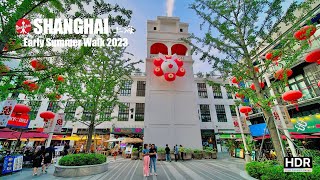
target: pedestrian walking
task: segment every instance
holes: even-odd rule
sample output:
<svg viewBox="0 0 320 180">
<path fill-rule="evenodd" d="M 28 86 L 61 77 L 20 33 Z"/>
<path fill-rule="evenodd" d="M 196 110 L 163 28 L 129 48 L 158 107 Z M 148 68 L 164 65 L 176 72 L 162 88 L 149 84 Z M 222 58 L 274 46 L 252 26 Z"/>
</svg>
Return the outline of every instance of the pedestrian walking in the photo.
<svg viewBox="0 0 320 180">
<path fill-rule="evenodd" d="M 54 145 L 52 144 L 47 148 L 45 149 L 44 162 L 42 170 L 43 173 L 47 173 L 47 169 L 48 169 L 52 162 L 52 160 L 54 156 L 55 152 Z"/>
<path fill-rule="evenodd" d="M 156 160 L 157 151 L 154 144 L 153 144 L 149 150 L 150 162 L 150 175 L 153 175 L 157 176 L 156 169 L 156 162 L 157 158 Z M 154 169 L 154 173 L 152 174 L 152 168 Z"/>
<path fill-rule="evenodd" d="M 113 152 L 114 161 L 116 161 L 116 158 L 118 154 L 118 152 L 120 148 L 118 143 L 117 141 L 114 147 Z"/>
<path fill-rule="evenodd" d="M 166 151 L 166 161 L 170 161 L 171 163 L 170 151 L 170 147 L 169 149 L 168 144 L 166 144 L 165 153 Z"/>
<path fill-rule="evenodd" d="M 182 161 L 184 161 L 184 149 L 182 145 L 180 145 L 180 150 L 181 154 L 180 152 L 181 156 Z"/>
<path fill-rule="evenodd" d="M 174 150 L 175 160 L 177 163 L 179 156 L 179 148 L 177 144 L 176 143 Z"/>
<path fill-rule="evenodd" d="M 33 176 L 37 176 L 37 174 L 38 168 L 42 166 L 44 160 L 45 146 L 43 146 L 39 147 L 41 146 L 37 147 L 37 148 L 34 155 L 33 162 Z"/>
<path fill-rule="evenodd" d="M 68 150 L 69 152 L 70 147 L 68 143 L 65 143 L 64 148 L 64 156 L 67 155 L 68 155 Z"/>
<path fill-rule="evenodd" d="M 148 145 L 146 144 L 144 144 L 144 149 L 142 150 L 143 160 L 144 158 L 143 164 L 144 162 L 143 167 L 143 171 L 144 177 L 145 177 L 149 176 L 150 172 L 149 169 L 150 171 L 149 164 L 150 166 L 150 161 L 149 152 Z"/>
</svg>

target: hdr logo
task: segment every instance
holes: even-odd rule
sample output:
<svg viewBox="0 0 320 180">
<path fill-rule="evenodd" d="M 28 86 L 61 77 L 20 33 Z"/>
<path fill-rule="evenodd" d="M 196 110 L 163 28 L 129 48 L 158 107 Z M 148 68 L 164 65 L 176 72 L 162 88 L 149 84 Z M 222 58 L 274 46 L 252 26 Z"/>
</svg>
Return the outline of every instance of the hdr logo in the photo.
<svg viewBox="0 0 320 180">
<path fill-rule="evenodd" d="M 312 158 L 310 157 L 285 157 L 284 162 L 284 172 L 312 172 Z"/>
</svg>

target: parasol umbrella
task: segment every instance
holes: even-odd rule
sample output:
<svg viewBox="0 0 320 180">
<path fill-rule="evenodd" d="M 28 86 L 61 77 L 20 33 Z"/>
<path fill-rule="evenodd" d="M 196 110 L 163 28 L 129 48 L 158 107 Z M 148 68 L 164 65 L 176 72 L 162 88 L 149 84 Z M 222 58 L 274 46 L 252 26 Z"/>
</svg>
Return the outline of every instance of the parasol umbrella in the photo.
<svg viewBox="0 0 320 180">
<path fill-rule="evenodd" d="M 60 139 L 63 140 L 69 140 L 78 141 L 82 139 L 78 136 L 76 135 L 71 135 L 71 136 Z"/>
<path fill-rule="evenodd" d="M 98 136 L 94 136 L 96 137 L 92 136 L 92 140 L 101 140 L 102 138 Z M 87 140 L 88 138 L 88 136 L 83 136 L 82 135 L 81 140 Z"/>
<path fill-rule="evenodd" d="M 124 144 L 131 143 L 132 143 L 133 139 L 134 138 L 124 138 L 124 140 L 120 143 L 126 143 Z"/>
<path fill-rule="evenodd" d="M 132 142 L 130 143 L 142 143 L 144 141 L 142 139 L 138 138 L 133 138 Z"/>
<path fill-rule="evenodd" d="M 34 131 L 29 131 L 27 132 L 23 132 L 21 136 L 21 138 L 48 138 L 49 136 L 48 134 L 40 132 Z"/>
</svg>

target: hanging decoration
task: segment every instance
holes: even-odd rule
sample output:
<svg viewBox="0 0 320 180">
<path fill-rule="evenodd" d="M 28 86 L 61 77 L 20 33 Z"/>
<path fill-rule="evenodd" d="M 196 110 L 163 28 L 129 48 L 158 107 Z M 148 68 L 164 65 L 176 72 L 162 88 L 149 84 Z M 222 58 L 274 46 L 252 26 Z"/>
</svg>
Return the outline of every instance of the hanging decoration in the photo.
<svg viewBox="0 0 320 180">
<path fill-rule="evenodd" d="M 13 109 L 13 113 L 14 112 L 17 114 L 26 114 L 31 111 L 31 108 L 29 106 L 22 104 L 16 104 Z"/>
<path fill-rule="evenodd" d="M 277 50 L 274 50 L 274 51 L 266 53 L 265 58 L 268 60 L 272 60 L 278 67 L 278 61 L 280 58 L 282 54 L 281 51 Z"/>
<path fill-rule="evenodd" d="M 43 118 L 45 122 L 49 120 L 50 119 L 54 119 L 55 115 L 56 114 L 50 111 L 45 111 L 41 113 L 40 112 L 40 117 Z"/>
<path fill-rule="evenodd" d="M 291 90 L 289 91 L 288 91 L 282 94 L 282 99 L 285 101 L 290 102 L 290 103 L 295 105 L 297 111 L 299 111 L 298 107 L 298 103 L 297 100 L 303 97 L 303 95 L 301 91 L 297 90 Z"/>
<path fill-rule="evenodd" d="M 259 73 L 259 67 L 255 66 L 254 67 L 255 72 Z"/>
<path fill-rule="evenodd" d="M 238 99 L 239 98 L 243 99 L 244 97 L 244 95 L 240 93 L 236 93 L 235 95 Z"/>
<path fill-rule="evenodd" d="M 284 76 L 285 73 L 287 78 L 291 76 L 293 73 L 294 72 L 290 69 L 281 69 L 277 71 L 276 72 L 274 75 L 275 78 L 279 80 L 281 80 L 285 77 Z"/>
<path fill-rule="evenodd" d="M 239 84 L 239 82 L 237 78 L 235 77 L 234 77 L 231 79 L 232 83 L 237 84 Z"/>
<path fill-rule="evenodd" d="M 162 76 L 164 75 L 165 80 L 169 81 L 170 82 L 175 80 L 178 75 L 178 77 L 182 77 L 184 76 L 186 72 L 184 68 L 182 67 L 183 65 L 183 61 L 176 56 L 176 54 L 175 54 L 171 56 L 168 55 L 164 56 L 163 54 L 159 53 L 159 57 L 154 59 L 154 61 L 153 62 L 156 67 L 154 69 L 154 74 L 157 76 Z"/>
<path fill-rule="evenodd" d="M 30 80 L 27 80 L 23 81 L 23 87 L 24 87 L 30 91 L 33 91 L 38 89 L 39 87 L 34 81 Z"/>
<path fill-rule="evenodd" d="M 45 70 L 46 68 L 46 66 L 38 60 L 35 60 L 35 59 L 31 61 L 30 64 L 36 71 Z"/>
<path fill-rule="evenodd" d="M 318 86 L 320 89 L 320 79 L 318 82 Z"/>
<path fill-rule="evenodd" d="M 248 115 L 252 110 L 252 108 L 248 106 L 244 106 L 240 107 L 240 112 L 245 114 L 247 117 Z"/>
<path fill-rule="evenodd" d="M 308 53 L 305 58 L 305 61 L 309 63 L 316 63 L 320 65 L 320 49 L 315 49 L 317 50 L 314 50 Z"/>
<path fill-rule="evenodd" d="M 302 28 L 294 33 L 294 36 L 296 39 L 301 41 L 302 40 L 306 40 L 310 38 L 311 36 L 315 34 L 316 30 L 317 30 L 315 26 L 312 25 L 308 26 L 309 25 L 302 27 Z M 309 39 L 309 43 L 311 46 L 311 43 Z"/>
<path fill-rule="evenodd" d="M 62 75 L 58 75 L 57 77 L 57 81 L 62 82 L 64 82 L 64 77 Z"/>
<path fill-rule="evenodd" d="M 254 83 L 252 83 L 250 87 L 251 89 L 255 91 L 256 89 Z M 262 90 L 265 86 L 266 85 L 262 82 L 259 83 L 261 88 Z"/>
</svg>

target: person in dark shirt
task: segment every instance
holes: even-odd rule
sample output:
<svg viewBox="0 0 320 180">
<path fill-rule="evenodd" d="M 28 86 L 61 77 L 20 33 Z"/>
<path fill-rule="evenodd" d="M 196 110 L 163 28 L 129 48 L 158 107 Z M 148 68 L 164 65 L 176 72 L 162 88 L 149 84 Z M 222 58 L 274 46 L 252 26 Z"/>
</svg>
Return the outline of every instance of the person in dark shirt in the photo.
<svg viewBox="0 0 320 180">
<path fill-rule="evenodd" d="M 170 161 L 171 163 L 170 151 L 170 147 L 169 149 L 168 144 L 166 144 L 166 149 L 165 147 L 166 155 L 166 161 Z"/>
<path fill-rule="evenodd" d="M 157 155 L 157 151 L 154 144 L 153 144 L 149 150 L 150 162 L 151 160 L 150 167 L 150 175 L 153 175 L 152 172 L 152 167 L 154 167 L 154 175 L 156 176 L 157 176 L 156 169 L 156 162 L 157 158 L 156 160 Z"/>
<path fill-rule="evenodd" d="M 43 173 L 47 173 L 47 167 L 48 169 L 50 165 L 55 154 L 55 151 L 53 143 L 52 145 L 51 143 L 50 147 L 49 147 L 45 149 L 44 162 Z"/>
</svg>

